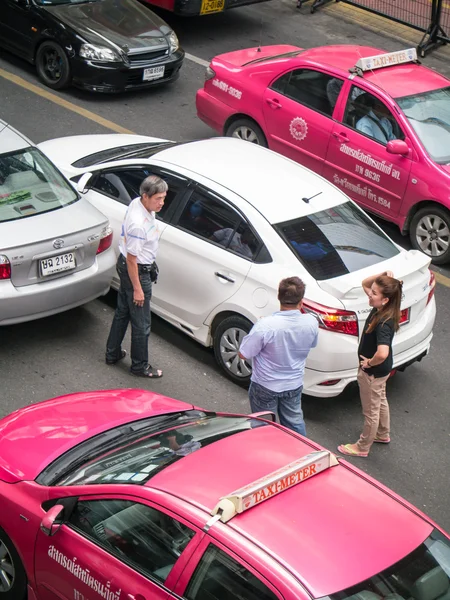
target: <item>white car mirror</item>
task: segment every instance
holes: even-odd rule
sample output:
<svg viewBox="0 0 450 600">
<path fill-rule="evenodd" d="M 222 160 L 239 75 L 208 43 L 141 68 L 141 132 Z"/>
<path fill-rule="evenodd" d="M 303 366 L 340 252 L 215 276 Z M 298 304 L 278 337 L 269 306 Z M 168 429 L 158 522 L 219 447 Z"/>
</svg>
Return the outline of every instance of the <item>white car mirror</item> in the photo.
<svg viewBox="0 0 450 600">
<path fill-rule="evenodd" d="M 80 194 L 84 194 L 86 193 L 88 189 L 87 185 L 90 180 L 92 177 L 92 173 L 87 172 L 89 173 L 84 173 L 78 181 L 77 184 L 77 190 Z"/>
</svg>

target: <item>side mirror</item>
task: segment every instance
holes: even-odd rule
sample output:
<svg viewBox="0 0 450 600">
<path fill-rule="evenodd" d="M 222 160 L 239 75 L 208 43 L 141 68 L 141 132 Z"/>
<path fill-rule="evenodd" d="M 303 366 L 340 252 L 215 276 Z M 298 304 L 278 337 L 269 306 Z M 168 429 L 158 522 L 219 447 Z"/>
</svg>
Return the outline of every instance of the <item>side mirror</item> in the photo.
<svg viewBox="0 0 450 600">
<path fill-rule="evenodd" d="M 50 536 L 55 535 L 62 525 L 63 523 L 64 506 L 60 504 L 56 504 L 56 505 L 49 509 L 42 520 L 40 526 L 41 530 L 45 535 Z"/>
<path fill-rule="evenodd" d="M 249 417 L 254 418 L 261 418 L 272 422 L 276 422 L 276 416 L 273 412 L 269 411 L 262 411 L 264 412 L 259 412 L 250 414 Z"/>
<path fill-rule="evenodd" d="M 386 150 L 389 154 L 401 155 L 405 156 L 408 155 L 410 150 L 408 145 L 405 141 L 397 139 L 398 140 L 392 140 L 387 143 Z"/>
<path fill-rule="evenodd" d="M 91 173 L 84 173 L 80 178 L 77 183 L 77 190 L 80 194 L 84 194 L 87 192 L 88 188 L 87 184 L 91 179 L 93 174 Z"/>
</svg>

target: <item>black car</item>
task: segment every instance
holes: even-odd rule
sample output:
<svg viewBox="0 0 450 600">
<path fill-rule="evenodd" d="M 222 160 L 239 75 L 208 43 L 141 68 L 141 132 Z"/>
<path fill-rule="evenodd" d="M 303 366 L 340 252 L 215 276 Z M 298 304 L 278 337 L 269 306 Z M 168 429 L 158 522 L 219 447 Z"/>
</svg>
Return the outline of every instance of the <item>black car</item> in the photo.
<svg viewBox="0 0 450 600">
<path fill-rule="evenodd" d="M 93 91 L 104 92 L 116 92 L 138 89 L 175 80 L 178 76 L 184 57 L 184 51 L 180 48 L 176 34 L 163 20 L 135 0 L 0 0 L 0 45 L 36 65 L 39 76 L 46 85 L 54 89 L 61 89 L 71 84 Z"/>
</svg>

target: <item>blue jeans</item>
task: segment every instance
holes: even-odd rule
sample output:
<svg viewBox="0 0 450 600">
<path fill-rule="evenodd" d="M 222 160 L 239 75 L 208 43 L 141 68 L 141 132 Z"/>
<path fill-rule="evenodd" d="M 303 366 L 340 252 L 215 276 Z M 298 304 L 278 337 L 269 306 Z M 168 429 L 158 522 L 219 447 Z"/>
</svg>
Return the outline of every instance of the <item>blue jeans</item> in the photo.
<svg viewBox="0 0 450 600">
<path fill-rule="evenodd" d="M 303 386 L 293 390 L 278 392 L 272 391 L 252 381 L 249 388 L 249 397 L 252 413 L 267 411 L 273 412 L 279 416 L 280 424 L 306 437 L 306 431 L 301 404 L 301 397 Z"/>
<path fill-rule="evenodd" d="M 141 372 L 148 367 L 148 345 L 151 327 L 151 320 L 150 301 L 152 293 L 152 284 L 149 272 L 145 272 L 139 267 L 139 278 L 144 294 L 144 303 L 142 307 L 135 305 L 133 301 L 133 287 L 129 276 L 125 258 L 120 254 L 117 264 L 117 270 L 120 280 L 120 286 L 118 294 L 116 310 L 107 342 L 106 353 L 106 359 L 114 361 L 120 358 L 122 350 L 121 346 L 129 323 L 131 322 L 131 357 L 132 363 L 131 372 Z"/>
</svg>

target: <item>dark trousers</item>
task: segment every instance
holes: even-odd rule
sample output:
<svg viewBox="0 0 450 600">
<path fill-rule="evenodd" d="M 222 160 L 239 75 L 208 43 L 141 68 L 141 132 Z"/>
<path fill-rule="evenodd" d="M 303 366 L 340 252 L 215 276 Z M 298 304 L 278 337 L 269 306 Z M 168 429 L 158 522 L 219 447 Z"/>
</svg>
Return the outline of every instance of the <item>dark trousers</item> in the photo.
<svg viewBox="0 0 450 600">
<path fill-rule="evenodd" d="M 120 280 L 120 286 L 117 299 L 117 306 L 107 342 L 106 355 L 107 360 L 117 360 L 121 355 L 121 346 L 129 323 L 131 322 L 131 372 L 141 372 L 148 366 L 148 345 L 151 327 L 151 318 L 150 303 L 152 291 L 152 284 L 149 272 L 145 272 L 139 267 L 139 277 L 144 295 L 144 303 L 142 307 L 135 305 L 133 301 L 133 287 L 128 272 L 125 258 L 120 254 L 116 267 Z"/>
</svg>

